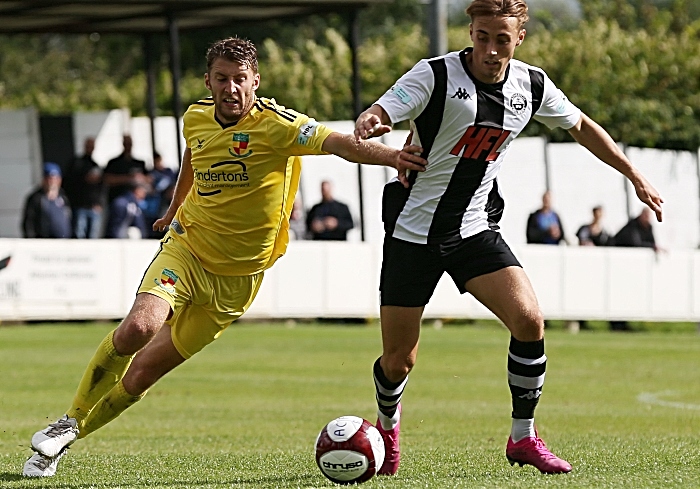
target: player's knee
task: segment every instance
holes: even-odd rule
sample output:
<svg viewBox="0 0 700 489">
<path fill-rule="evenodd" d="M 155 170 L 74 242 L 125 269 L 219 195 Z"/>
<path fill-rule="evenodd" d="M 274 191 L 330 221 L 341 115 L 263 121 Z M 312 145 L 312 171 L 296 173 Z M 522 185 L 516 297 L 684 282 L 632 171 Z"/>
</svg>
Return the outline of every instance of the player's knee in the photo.
<svg viewBox="0 0 700 489">
<path fill-rule="evenodd" d="M 410 356 L 390 356 L 385 359 L 384 372 L 388 379 L 393 382 L 398 382 L 404 379 L 411 371 L 415 364 L 415 357 L 408 355 Z"/>
<path fill-rule="evenodd" d="M 544 316 L 539 308 L 534 308 L 526 311 L 517 318 L 516 325 L 512 331 L 517 340 L 524 341 L 535 341 L 539 340 L 543 337 L 544 329 Z"/>
<path fill-rule="evenodd" d="M 136 353 L 147 344 L 153 338 L 163 324 L 156 324 L 141 317 L 128 315 L 122 322 L 115 332 L 114 337 L 114 345 L 116 350 L 123 355 L 130 355 Z"/>
</svg>

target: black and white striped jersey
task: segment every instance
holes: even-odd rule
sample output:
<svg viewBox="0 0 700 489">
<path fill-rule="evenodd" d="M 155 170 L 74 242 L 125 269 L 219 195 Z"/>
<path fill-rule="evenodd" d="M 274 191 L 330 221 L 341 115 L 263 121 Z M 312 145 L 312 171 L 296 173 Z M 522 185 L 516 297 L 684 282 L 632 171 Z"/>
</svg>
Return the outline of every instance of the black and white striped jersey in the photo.
<svg viewBox="0 0 700 489">
<path fill-rule="evenodd" d="M 437 244 L 468 237 L 488 229 L 497 229 L 504 205 L 495 180 L 506 152 L 513 140 L 533 117 L 549 127 L 571 128 L 578 122 L 581 113 L 553 83 L 541 69 L 516 60 L 510 60 L 503 82 L 488 84 L 478 81 L 468 70 L 466 56 L 471 48 L 419 62 L 376 102 L 385 110 L 393 123 L 409 119 L 414 132 L 413 143 L 424 147 L 423 157 L 429 162 L 426 172 L 410 174 L 411 187 L 405 190 L 396 178 L 386 185 L 383 198 L 383 218 L 387 233 L 396 238 L 419 244 Z"/>
</svg>

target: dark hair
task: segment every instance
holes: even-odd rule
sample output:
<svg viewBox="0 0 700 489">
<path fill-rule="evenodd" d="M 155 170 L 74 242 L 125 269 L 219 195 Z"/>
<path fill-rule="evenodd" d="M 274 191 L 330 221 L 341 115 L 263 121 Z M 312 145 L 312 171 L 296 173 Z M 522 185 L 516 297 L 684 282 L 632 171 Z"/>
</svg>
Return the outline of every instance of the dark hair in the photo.
<svg viewBox="0 0 700 489">
<path fill-rule="evenodd" d="M 529 20 L 528 9 L 527 5 L 524 0 L 473 0 L 470 6 L 466 9 L 466 13 L 470 16 L 472 20 L 476 17 L 481 16 L 488 16 L 492 17 L 497 16 L 514 17 L 518 19 L 520 28 Z"/>
<path fill-rule="evenodd" d="M 237 62 L 253 69 L 254 74 L 258 72 L 257 50 L 255 46 L 251 41 L 234 37 L 218 40 L 210 46 L 206 53 L 207 65 L 207 72 L 210 72 L 214 61 L 219 58 L 224 58 L 230 61 Z"/>
</svg>

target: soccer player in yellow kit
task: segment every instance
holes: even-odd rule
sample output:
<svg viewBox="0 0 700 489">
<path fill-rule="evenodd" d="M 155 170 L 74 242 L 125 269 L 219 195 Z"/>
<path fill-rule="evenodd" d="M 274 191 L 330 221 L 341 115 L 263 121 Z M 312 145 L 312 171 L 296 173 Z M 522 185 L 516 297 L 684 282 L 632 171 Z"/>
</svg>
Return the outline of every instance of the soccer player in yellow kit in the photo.
<svg viewBox="0 0 700 489">
<path fill-rule="evenodd" d="M 401 151 L 330 130 L 307 116 L 255 95 L 260 83 L 255 45 L 236 37 L 215 42 L 207 52 L 207 72 L 203 79 L 212 96 L 192 104 L 184 116 L 184 135 L 187 143 L 172 203 L 163 217 L 154 223 L 154 229 L 169 230 L 144 275 L 132 308 L 118 327 L 104 338 L 86 369 L 71 406 L 63 417 L 32 436 L 32 449 L 36 452 L 25 462 L 23 474 L 30 477 L 54 476 L 59 461 L 71 444 L 107 424 L 140 399 L 158 379 L 212 342 L 250 306 L 261 284 L 264 272 L 287 250 L 289 218 L 298 186 L 301 166 L 300 155 L 334 154 L 354 162 L 393 166 L 407 186 L 406 170 L 423 171 L 426 161 L 415 154 L 422 149 L 412 145 Z"/>
</svg>

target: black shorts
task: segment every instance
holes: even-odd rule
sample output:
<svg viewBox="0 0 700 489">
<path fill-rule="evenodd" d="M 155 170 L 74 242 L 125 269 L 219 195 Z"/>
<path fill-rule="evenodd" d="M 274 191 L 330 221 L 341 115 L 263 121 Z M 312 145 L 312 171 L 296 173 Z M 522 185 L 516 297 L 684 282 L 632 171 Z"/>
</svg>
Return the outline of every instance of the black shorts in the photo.
<svg viewBox="0 0 700 489">
<path fill-rule="evenodd" d="M 461 294 L 466 292 L 465 285 L 467 281 L 475 277 L 497 271 L 510 266 L 522 267 L 498 231 L 487 230 L 452 244 L 432 245 L 416 244 L 386 236 L 384 242 L 380 286 L 381 305 L 412 307 L 421 307 L 427 304 L 444 272 L 448 272 Z"/>
</svg>

